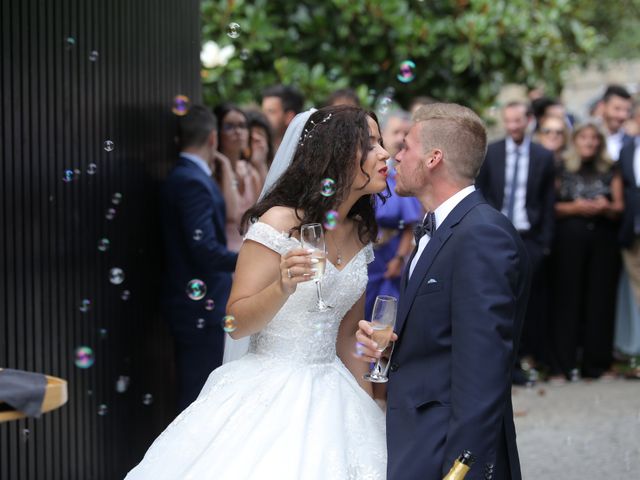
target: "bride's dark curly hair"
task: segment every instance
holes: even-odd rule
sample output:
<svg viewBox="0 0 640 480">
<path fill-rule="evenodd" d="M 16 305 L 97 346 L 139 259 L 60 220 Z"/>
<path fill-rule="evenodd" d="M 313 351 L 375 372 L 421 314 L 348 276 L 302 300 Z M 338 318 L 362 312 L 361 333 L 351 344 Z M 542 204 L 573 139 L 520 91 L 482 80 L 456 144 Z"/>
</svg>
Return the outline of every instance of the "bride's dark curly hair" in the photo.
<svg viewBox="0 0 640 480">
<path fill-rule="evenodd" d="M 248 222 L 254 222 L 272 207 L 279 206 L 293 208 L 300 223 L 288 233 L 299 232 L 301 224 L 312 223 L 323 223 L 326 213 L 337 208 L 348 196 L 357 172 L 355 158 L 360 156 L 359 165 L 360 171 L 370 180 L 369 175 L 362 169 L 370 148 L 370 133 L 367 119 L 368 115 L 378 124 L 375 114 L 356 107 L 342 105 L 322 108 L 312 114 L 305 125 L 305 129 L 313 130 L 298 147 L 290 165 L 267 195 L 258 203 L 244 214 L 242 221 L 242 230 L 246 231 Z M 389 195 L 388 186 L 385 194 L 363 195 L 353 206 L 347 216 L 357 224 L 359 239 L 364 244 L 375 241 L 378 228 L 376 223 L 374 205 L 378 196 L 383 202 Z M 335 180 L 335 194 L 327 197 L 322 195 L 322 181 L 328 178 Z M 312 122 L 316 124 L 314 129 Z M 323 122 L 330 115 L 329 119 Z"/>
</svg>

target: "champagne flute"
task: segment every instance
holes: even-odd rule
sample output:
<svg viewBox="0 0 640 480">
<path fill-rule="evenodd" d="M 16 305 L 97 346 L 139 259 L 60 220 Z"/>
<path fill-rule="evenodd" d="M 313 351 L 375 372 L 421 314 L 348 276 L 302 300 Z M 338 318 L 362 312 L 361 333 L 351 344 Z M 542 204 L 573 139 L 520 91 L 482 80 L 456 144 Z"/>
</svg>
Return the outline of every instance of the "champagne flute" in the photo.
<svg viewBox="0 0 640 480">
<path fill-rule="evenodd" d="M 395 325 L 397 308 L 397 298 L 385 295 L 377 295 L 372 313 L 371 324 L 373 331 L 372 338 L 378 345 L 377 350 L 382 353 L 389 344 L 393 333 L 393 329 Z M 373 369 L 370 373 L 364 375 L 365 380 L 375 383 L 385 383 L 389 381 L 385 371 L 383 371 L 380 357 L 377 361 Z"/>
<path fill-rule="evenodd" d="M 317 295 L 317 301 L 315 306 L 308 312 L 322 312 L 333 308 L 324 301 L 322 297 L 321 286 L 321 280 L 324 274 L 326 265 L 326 252 L 324 234 L 322 225 L 318 223 L 302 224 L 300 235 L 302 247 L 312 252 L 311 258 L 318 261 L 312 265 L 316 270 L 313 279 L 316 285 Z"/>
</svg>

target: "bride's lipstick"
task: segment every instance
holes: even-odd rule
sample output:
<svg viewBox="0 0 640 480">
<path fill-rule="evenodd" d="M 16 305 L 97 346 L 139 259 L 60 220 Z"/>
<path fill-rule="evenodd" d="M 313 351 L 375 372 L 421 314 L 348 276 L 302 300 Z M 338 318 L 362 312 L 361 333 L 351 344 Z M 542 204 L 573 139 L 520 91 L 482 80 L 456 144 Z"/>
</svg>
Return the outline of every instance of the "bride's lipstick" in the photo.
<svg viewBox="0 0 640 480">
<path fill-rule="evenodd" d="M 384 168 L 379 169 L 379 173 L 386 177 L 388 174 L 388 167 L 386 166 L 382 167 Z"/>
</svg>

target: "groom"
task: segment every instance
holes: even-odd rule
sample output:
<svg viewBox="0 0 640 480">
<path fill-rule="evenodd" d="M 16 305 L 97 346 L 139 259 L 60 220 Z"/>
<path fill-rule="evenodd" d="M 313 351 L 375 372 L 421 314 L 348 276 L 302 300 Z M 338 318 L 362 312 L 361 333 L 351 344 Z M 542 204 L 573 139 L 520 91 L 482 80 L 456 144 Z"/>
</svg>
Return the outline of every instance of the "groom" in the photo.
<svg viewBox="0 0 640 480">
<path fill-rule="evenodd" d="M 486 153 L 486 131 L 480 118 L 468 108 L 453 104 L 431 104 L 417 111 L 403 148 L 397 155 L 397 195 L 417 197 L 428 214 L 417 235 L 417 247 L 404 273 L 395 329 L 397 341 L 391 361 L 387 397 L 388 480 L 437 480 L 443 477 L 463 451 L 468 450 L 477 458 L 466 479 L 521 479 L 511 399 L 511 375 L 530 287 L 530 264 L 522 242 L 506 217 L 488 205 L 473 185 Z M 372 330 L 369 322 L 361 321 L 357 335 L 366 362 L 378 356 L 370 337 Z"/>
</svg>

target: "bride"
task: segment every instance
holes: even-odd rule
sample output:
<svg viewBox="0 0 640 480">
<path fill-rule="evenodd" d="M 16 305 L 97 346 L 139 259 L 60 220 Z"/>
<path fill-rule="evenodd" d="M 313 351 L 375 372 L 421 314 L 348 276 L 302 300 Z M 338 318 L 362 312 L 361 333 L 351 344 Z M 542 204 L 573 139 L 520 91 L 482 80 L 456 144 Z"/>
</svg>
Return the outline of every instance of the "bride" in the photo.
<svg viewBox="0 0 640 480">
<path fill-rule="evenodd" d="M 386 190 L 386 161 L 389 156 L 382 146 L 377 119 L 360 108 L 340 106 L 302 113 L 290 124 L 267 181 L 269 193 L 244 215 L 244 226 L 249 225 L 239 257 L 227 310 L 232 317 L 234 339 L 251 335 L 248 354 L 213 371 L 197 399 L 156 439 L 140 464 L 129 473 L 126 479 L 305 479 L 385 479 L 386 472 L 385 416 L 372 398 L 371 385 L 361 379 L 367 364 L 354 359 L 356 323 L 364 316 L 364 293 L 367 282 L 367 263 L 373 260 L 372 242 L 377 234 L 373 208 L 374 196 Z M 300 228 L 302 224 L 332 222 L 338 214 L 335 228 L 326 230 L 327 265 L 322 281 L 322 296 L 333 309 L 309 313 L 316 301 L 316 288 L 311 280 L 315 270 L 309 252 L 300 247 Z"/>
</svg>

